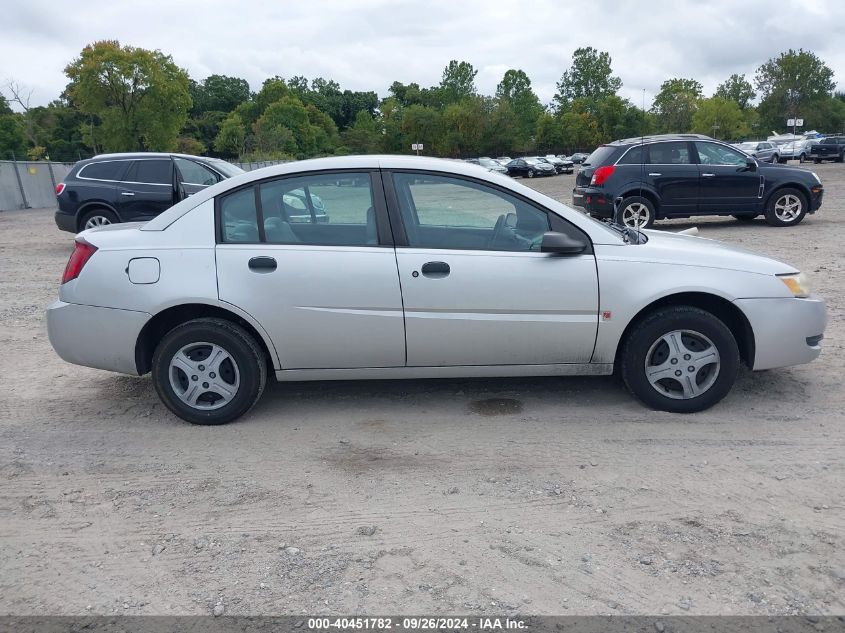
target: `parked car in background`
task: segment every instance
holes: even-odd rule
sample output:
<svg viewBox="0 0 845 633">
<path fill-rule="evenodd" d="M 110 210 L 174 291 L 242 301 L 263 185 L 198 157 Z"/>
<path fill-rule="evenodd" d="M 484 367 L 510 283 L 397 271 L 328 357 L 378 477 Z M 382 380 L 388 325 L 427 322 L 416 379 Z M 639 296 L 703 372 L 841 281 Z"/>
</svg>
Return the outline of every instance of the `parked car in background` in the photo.
<svg viewBox="0 0 845 633">
<path fill-rule="evenodd" d="M 827 160 L 832 160 L 836 162 L 843 162 L 845 159 L 845 136 L 840 135 L 836 136 L 829 136 L 821 140 L 810 148 L 810 156 L 815 164 Z"/>
<path fill-rule="evenodd" d="M 142 153 L 104 154 L 76 163 L 65 179 L 56 185 L 57 207 L 55 221 L 59 229 L 75 233 L 88 228 L 121 222 L 149 220 L 181 200 L 225 179 L 243 173 L 242 169 L 219 159 L 178 154 Z"/>
<path fill-rule="evenodd" d="M 767 141 L 751 141 L 736 144 L 735 146 L 750 156 L 753 156 L 762 162 L 776 163 L 779 162 L 779 150 L 778 146 L 771 142 Z"/>
<path fill-rule="evenodd" d="M 599 218 L 612 218 L 633 228 L 649 228 L 658 219 L 707 215 L 731 215 L 742 221 L 748 221 L 762 214 L 771 226 L 792 226 L 800 223 L 807 213 L 814 213 L 822 205 L 823 185 L 816 174 L 802 168 L 767 165 L 729 145 L 702 135 L 682 134 L 626 139 L 601 146 L 580 166 L 573 192 L 573 203 Z"/>
<path fill-rule="evenodd" d="M 504 166 L 506 166 L 512 159 L 511 157 L 505 156 L 501 156 L 494 159 Z"/>
<path fill-rule="evenodd" d="M 552 176 L 557 174 L 555 167 L 550 163 L 535 157 L 524 157 L 511 160 L 506 166 L 509 175 L 513 177 L 524 177 L 533 178 L 536 176 Z"/>
<path fill-rule="evenodd" d="M 488 171 L 494 172 L 496 173 L 507 174 L 508 172 L 507 168 L 497 161 L 491 158 L 487 157 L 482 157 L 478 159 L 480 165 L 488 169 Z"/>
<path fill-rule="evenodd" d="M 574 164 L 580 164 L 589 157 L 590 154 L 584 153 L 575 153 L 568 157 Z"/>
<path fill-rule="evenodd" d="M 459 162 L 407 156 L 349 156 L 300 161 L 253 171 L 200 191 L 148 223 L 92 228 L 79 235 L 63 276 L 58 299 L 47 309 L 47 331 L 55 351 L 70 363 L 138 376 L 148 373 L 164 406 L 192 424 L 224 424 L 244 414 L 258 401 L 270 376 L 279 381 L 610 374 L 617 370 L 630 391 L 649 407 L 679 413 L 701 411 L 720 401 L 732 388 L 742 363 L 757 371 L 810 362 L 820 354 L 826 318 L 825 301 L 809 293 L 806 278 L 793 266 L 712 240 L 657 231 L 639 232 L 599 222 L 510 179 Z M 290 224 L 276 202 L 298 191 L 325 199 L 331 222 Z M 337 186 L 340 174 L 354 184 Z"/>
<path fill-rule="evenodd" d="M 574 165 L 571 161 L 563 159 L 553 154 L 537 157 L 548 162 L 554 166 L 558 174 L 565 173 L 573 173 Z"/>
<path fill-rule="evenodd" d="M 802 163 L 809 158 L 811 154 L 810 150 L 812 146 L 819 142 L 814 139 L 801 139 L 787 142 L 780 145 L 779 153 L 780 155 L 780 162 L 785 162 L 788 160 L 798 160 Z"/>
</svg>

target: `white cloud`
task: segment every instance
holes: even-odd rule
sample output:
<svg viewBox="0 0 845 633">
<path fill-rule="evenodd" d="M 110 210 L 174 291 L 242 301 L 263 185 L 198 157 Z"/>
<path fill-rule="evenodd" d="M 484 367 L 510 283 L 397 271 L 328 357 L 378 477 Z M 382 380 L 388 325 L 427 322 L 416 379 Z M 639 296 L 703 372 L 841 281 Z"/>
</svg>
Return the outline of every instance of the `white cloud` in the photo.
<svg viewBox="0 0 845 633">
<path fill-rule="evenodd" d="M 115 38 L 126 44 L 163 50 L 196 79 L 215 73 L 245 77 L 256 90 L 264 79 L 273 75 L 335 78 L 345 89 L 377 91 L 383 97 L 394 80 L 434 85 L 450 59 L 469 60 L 479 71 L 477 83 L 481 92 L 491 95 L 506 68 L 525 69 L 544 103 L 552 100 L 557 80 L 570 64 L 573 49 L 589 45 L 611 53 L 615 73 L 623 79 L 622 94 L 639 105 L 645 89 L 647 104 L 665 79 L 678 76 L 698 79 L 708 94 L 732 72 L 745 73 L 751 78 L 759 64 L 789 48 L 813 50 L 835 71 L 839 89 L 845 89 L 845 52 L 839 34 L 845 32 L 845 3 L 838 0 L 733 1 L 595 0 L 589 3 L 563 3 L 558 0 L 533 0 L 521 3 L 503 0 L 429 0 L 424 2 L 379 0 L 235 3 L 228 1 L 148 0 L 142 3 L 89 0 L 58 8 L 53 0 L 32 0 L 4 5 L 0 36 L 0 81 L 11 78 L 33 89 L 33 103 L 44 104 L 57 97 L 67 83 L 62 69 L 91 41 Z"/>
</svg>

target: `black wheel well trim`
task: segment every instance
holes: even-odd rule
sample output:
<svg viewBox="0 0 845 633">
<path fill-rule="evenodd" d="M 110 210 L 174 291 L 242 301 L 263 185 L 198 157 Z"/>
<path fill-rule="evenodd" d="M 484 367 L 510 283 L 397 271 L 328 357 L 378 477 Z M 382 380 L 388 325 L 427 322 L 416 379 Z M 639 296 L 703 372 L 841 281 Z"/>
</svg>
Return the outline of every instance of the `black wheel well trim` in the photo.
<svg viewBox="0 0 845 633">
<path fill-rule="evenodd" d="M 764 201 L 763 208 L 766 209 L 773 196 L 779 191 L 786 188 L 791 188 L 799 190 L 805 197 L 808 208 L 811 201 L 811 193 L 809 187 L 801 183 L 795 182 L 785 182 L 777 185 L 767 196 Z"/>
<path fill-rule="evenodd" d="M 205 303 L 187 303 L 168 307 L 156 313 L 144 326 L 138 336 L 135 348 L 135 362 L 138 375 L 144 375 L 151 370 L 153 355 L 157 344 L 169 331 L 181 324 L 195 319 L 206 318 L 217 318 L 229 321 L 245 329 L 254 339 L 265 354 L 268 374 L 274 375 L 277 356 L 275 348 L 267 335 L 248 320 L 234 311 L 223 306 Z"/>
<path fill-rule="evenodd" d="M 754 333 L 749 321 L 741 309 L 733 302 L 721 296 L 711 293 L 696 291 L 686 291 L 666 295 L 655 300 L 645 306 L 629 321 L 619 340 L 613 365 L 618 368 L 620 360 L 619 356 L 624 342 L 636 325 L 649 315 L 661 308 L 674 306 L 679 307 L 692 307 L 700 309 L 713 315 L 725 324 L 733 334 L 737 342 L 741 359 L 749 368 L 753 368 L 756 351 Z"/>
<path fill-rule="evenodd" d="M 99 200 L 92 200 L 86 202 L 79 206 L 76 212 L 76 221 L 78 226 L 82 217 L 90 210 L 100 208 L 105 209 L 113 213 L 122 221 L 122 218 L 115 208 L 107 202 Z"/>
<path fill-rule="evenodd" d="M 649 188 L 636 186 L 631 185 L 625 188 L 623 193 L 616 197 L 623 199 L 636 196 L 640 197 L 644 197 L 650 200 L 654 206 L 655 214 L 656 218 L 660 216 L 660 199 L 657 193 Z"/>
</svg>

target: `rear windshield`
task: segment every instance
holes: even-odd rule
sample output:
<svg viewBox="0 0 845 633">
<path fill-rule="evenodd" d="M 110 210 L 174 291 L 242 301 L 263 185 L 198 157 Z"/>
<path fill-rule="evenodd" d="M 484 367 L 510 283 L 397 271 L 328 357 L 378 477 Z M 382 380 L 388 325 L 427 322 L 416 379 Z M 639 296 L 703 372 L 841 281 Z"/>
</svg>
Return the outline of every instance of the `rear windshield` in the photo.
<svg viewBox="0 0 845 633">
<path fill-rule="evenodd" d="M 585 166 L 598 166 L 612 163 L 611 157 L 616 153 L 617 148 L 609 146 L 600 146 L 590 154 L 583 164 Z"/>
</svg>

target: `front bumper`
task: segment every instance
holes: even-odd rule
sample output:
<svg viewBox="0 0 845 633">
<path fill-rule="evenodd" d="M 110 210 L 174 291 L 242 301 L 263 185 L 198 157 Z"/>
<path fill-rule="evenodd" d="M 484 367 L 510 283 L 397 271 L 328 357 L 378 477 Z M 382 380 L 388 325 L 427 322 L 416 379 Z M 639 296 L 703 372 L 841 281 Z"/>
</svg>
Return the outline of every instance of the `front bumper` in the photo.
<svg viewBox="0 0 845 633">
<path fill-rule="evenodd" d="M 824 331 L 826 323 L 826 308 L 825 301 L 818 297 L 812 296 L 806 299 L 790 298 L 740 299 L 735 302 L 748 319 L 754 333 L 755 345 L 754 361 L 752 369 L 759 370 L 790 366 L 807 363 L 818 357 L 821 351 L 820 338 Z"/>
<path fill-rule="evenodd" d="M 582 208 L 591 215 L 603 218 L 612 218 L 614 213 L 613 200 L 602 190 L 589 187 L 575 187 L 572 192 L 572 205 Z"/>
<path fill-rule="evenodd" d="M 820 184 L 818 186 L 811 188 L 811 193 L 809 205 L 809 212 L 813 213 L 821 207 L 824 193 L 824 189 Z"/>
<path fill-rule="evenodd" d="M 135 356 L 136 343 L 141 330 L 151 317 L 148 313 L 127 310 L 98 307 L 56 301 L 47 308 L 47 326 L 49 339 L 56 353 L 65 361 L 79 365 L 133 375 L 138 375 Z"/>
</svg>

